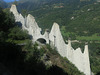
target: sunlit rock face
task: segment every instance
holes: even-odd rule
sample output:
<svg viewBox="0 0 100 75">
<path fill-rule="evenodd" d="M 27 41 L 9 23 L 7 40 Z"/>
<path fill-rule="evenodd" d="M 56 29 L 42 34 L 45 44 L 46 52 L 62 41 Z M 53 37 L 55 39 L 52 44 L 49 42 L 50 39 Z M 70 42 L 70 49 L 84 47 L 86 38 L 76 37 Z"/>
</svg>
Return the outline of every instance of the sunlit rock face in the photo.
<svg viewBox="0 0 100 75">
<path fill-rule="evenodd" d="M 49 35 L 49 39 L 56 48 L 58 50 L 59 54 L 61 54 L 64 58 L 66 54 L 65 55 L 66 51 L 65 49 L 67 48 L 62 36 L 60 31 L 59 26 L 57 23 L 54 23 L 52 27 L 51 31 Z"/>
<path fill-rule="evenodd" d="M 36 22 L 34 17 L 32 15 L 28 14 L 28 16 L 24 18 L 21 14 L 19 14 L 17 10 L 16 5 L 13 4 L 11 7 L 10 11 L 14 14 L 16 22 L 20 22 L 22 24 L 22 28 L 24 31 L 24 29 L 28 31 L 29 35 L 33 36 L 32 37 L 32 40 L 33 42 L 37 40 L 37 38 L 38 38 L 43 35 L 40 34 L 41 30 L 41 28 L 39 28 Z"/>
<path fill-rule="evenodd" d="M 49 35 L 49 39 L 56 48 L 60 55 L 64 57 L 67 57 L 69 61 L 73 63 L 78 69 L 86 75 L 91 75 L 90 65 L 89 56 L 88 49 L 88 45 L 85 45 L 85 48 L 83 53 L 82 53 L 80 48 L 78 48 L 75 50 L 73 49 L 71 45 L 71 41 L 69 40 L 68 39 L 68 44 L 65 44 L 65 43 L 62 36 L 60 31 L 59 26 L 57 23 L 54 23 L 52 27 L 51 31 Z"/>
<path fill-rule="evenodd" d="M 28 29 L 29 34 L 33 37 L 33 41 L 36 41 L 37 40 L 37 36 L 38 38 L 41 34 L 40 31 L 41 33 L 41 28 L 39 28 L 33 16 L 29 14 L 28 15 L 26 21 L 26 26 L 25 24 L 27 31 Z"/>
<path fill-rule="evenodd" d="M 82 72 L 86 75 L 91 75 L 90 64 L 88 50 L 88 45 L 85 45 L 85 48 L 83 53 L 82 53 L 80 48 L 77 48 L 75 51 L 71 46 L 69 41 L 67 48 L 67 56 L 66 57 L 74 64 L 75 64 L 76 67 Z"/>
<path fill-rule="evenodd" d="M 44 34 L 43 36 L 41 33 L 41 29 L 36 22 L 34 17 L 32 15 L 28 14 L 28 16 L 24 18 L 21 14 L 19 14 L 17 10 L 16 5 L 12 5 L 10 11 L 14 14 L 16 22 L 20 22 L 22 24 L 22 28 L 23 30 L 27 30 L 30 36 L 31 34 L 33 43 L 37 41 L 43 43 L 49 44 L 55 48 L 56 48 L 59 54 L 64 57 L 68 58 L 68 60 L 74 64 L 78 69 L 86 75 L 91 75 L 90 65 L 89 56 L 88 49 L 88 45 L 85 45 L 85 48 L 83 53 L 82 53 L 80 48 L 78 48 L 75 50 L 73 49 L 71 45 L 71 41 L 69 40 L 68 39 L 68 44 L 65 43 L 60 31 L 59 25 L 56 23 L 54 23 L 50 32 L 50 34 L 47 29 Z"/>
<path fill-rule="evenodd" d="M 19 14 L 17 10 L 16 5 L 12 4 L 11 8 L 10 9 L 11 13 L 12 11 L 15 17 L 16 14 L 17 17 Z M 15 19 L 16 19 L 17 18 L 15 18 Z"/>
</svg>

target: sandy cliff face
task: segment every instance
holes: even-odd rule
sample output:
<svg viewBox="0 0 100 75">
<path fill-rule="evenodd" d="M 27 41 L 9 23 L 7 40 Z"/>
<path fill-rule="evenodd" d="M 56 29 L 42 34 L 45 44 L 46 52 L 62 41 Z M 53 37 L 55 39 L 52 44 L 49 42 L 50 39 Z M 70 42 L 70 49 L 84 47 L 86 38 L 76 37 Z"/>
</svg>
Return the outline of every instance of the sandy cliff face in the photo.
<svg viewBox="0 0 100 75">
<path fill-rule="evenodd" d="M 60 55 L 64 57 L 68 58 L 68 60 L 74 64 L 78 69 L 86 75 L 91 75 L 90 65 L 89 56 L 88 49 L 88 45 L 85 45 L 85 48 L 84 53 L 82 53 L 80 48 L 78 48 L 75 50 L 73 49 L 71 45 L 71 41 L 69 40 L 68 39 L 68 44 L 65 44 L 65 43 L 60 31 L 59 25 L 56 23 L 53 24 L 50 34 L 47 30 L 43 36 L 41 33 L 41 27 L 40 29 L 37 23 L 36 24 L 35 18 L 31 15 L 30 14 L 26 17 L 25 18 L 20 14 L 19 14 L 15 5 L 12 5 L 10 11 L 14 14 L 16 22 L 20 22 L 22 25 L 22 29 L 27 30 L 30 36 L 31 34 L 33 43 L 39 39 L 40 40 L 45 40 L 48 45 L 49 43 L 53 45 L 57 50 Z"/>
</svg>

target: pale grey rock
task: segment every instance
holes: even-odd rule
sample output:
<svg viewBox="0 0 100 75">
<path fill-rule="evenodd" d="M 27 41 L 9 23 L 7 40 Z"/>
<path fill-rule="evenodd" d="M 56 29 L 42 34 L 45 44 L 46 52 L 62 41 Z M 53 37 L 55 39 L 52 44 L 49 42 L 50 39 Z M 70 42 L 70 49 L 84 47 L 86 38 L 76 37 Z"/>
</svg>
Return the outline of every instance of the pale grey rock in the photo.
<svg viewBox="0 0 100 75">
<path fill-rule="evenodd" d="M 37 41 L 39 42 L 38 40 L 46 41 L 46 43 L 51 45 L 52 47 L 56 48 L 56 49 L 61 56 L 68 58 L 68 60 L 74 64 L 78 69 L 86 75 L 91 75 L 90 63 L 89 59 L 88 46 L 89 45 L 85 45 L 84 53 L 82 53 L 80 48 L 78 48 L 75 50 L 73 49 L 71 45 L 71 41 L 69 40 L 68 39 L 68 44 L 65 44 L 65 43 L 60 31 L 59 25 L 56 23 L 53 24 L 50 34 L 48 31 L 45 31 L 44 35 L 41 34 L 41 29 L 36 22 L 34 17 L 32 15 L 28 14 L 28 16 L 24 18 L 21 14 L 19 14 L 15 5 L 12 5 L 10 11 L 14 14 L 16 22 L 20 22 L 22 25 L 23 30 L 27 30 L 30 36 L 31 34 L 33 43 Z M 51 64 L 50 60 L 49 62 L 48 60 L 47 64 Z"/>
<path fill-rule="evenodd" d="M 29 33 L 32 37 L 32 40 L 35 41 L 37 40 L 37 36 L 38 38 L 41 34 L 40 31 L 41 33 L 41 28 L 39 28 L 33 16 L 29 14 L 28 14 L 26 22 L 26 28 Z"/>
<path fill-rule="evenodd" d="M 88 46 L 89 45 L 85 45 L 84 53 L 82 53 L 80 48 L 77 48 L 75 51 L 71 46 L 71 42 L 69 39 L 67 47 L 67 56 L 66 56 L 78 69 L 86 75 L 91 75 L 90 63 L 89 59 Z"/>
<path fill-rule="evenodd" d="M 68 44 L 65 44 L 65 43 L 62 36 L 60 31 L 59 26 L 57 23 L 54 23 L 50 33 L 49 35 L 49 39 L 56 48 L 59 54 L 64 57 L 67 57 L 69 61 L 73 63 L 78 69 L 86 75 L 91 75 L 90 65 L 89 58 L 88 49 L 88 45 L 85 45 L 85 48 L 84 53 L 82 53 L 80 48 L 78 48 L 75 50 L 73 49 L 71 45 L 71 41 L 69 40 L 68 39 Z"/>
<path fill-rule="evenodd" d="M 10 7 L 10 11 L 14 14 L 15 17 L 15 14 L 18 15 L 19 15 L 18 11 L 17 10 L 16 5 L 12 4 L 11 9 Z M 17 18 L 15 18 L 15 19 L 16 19 Z"/>
<path fill-rule="evenodd" d="M 45 65 L 50 66 L 52 66 L 52 62 L 49 60 L 50 61 L 46 61 L 45 64 Z"/>
<path fill-rule="evenodd" d="M 51 66 L 53 65 L 51 61 L 50 62 L 50 57 L 48 55 L 44 54 L 41 58 L 41 59 L 45 65 L 50 67 Z"/>
<path fill-rule="evenodd" d="M 45 32 L 43 36 L 43 38 L 44 36 L 47 43 L 48 45 L 49 43 L 49 31 L 47 30 L 45 30 Z"/>
<path fill-rule="evenodd" d="M 58 50 L 59 54 L 61 54 L 64 58 L 65 55 L 65 50 L 66 52 L 65 48 L 66 50 L 66 45 L 64 41 L 60 31 L 59 26 L 57 23 L 54 23 L 50 33 L 49 35 L 49 39 L 56 48 Z"/>
<path fill-rule="evenodd" d="M 25 29 L 25 25 L 24 27 L 25 23 L 25 21 L 24 17 L 20 14 L 19 14 L 17 10 L 16 5 L 12 4 L 11 9 L 10 7 L 10 11 L 14 14 L 15 18 L 15 21 L 21 23 L 23 29 Z"/>
<path fill-rule="evenodd" d="M 90 75 L 91 74 L 90 63 L 89 58 L 88 45 L 85 45 L 84 56 L 84 63 L 85 63 L 84 67 L 88 67 L 86 68 L 88 69 L 84 68 L 84 72 L 85 74 Z"/>
</svg>

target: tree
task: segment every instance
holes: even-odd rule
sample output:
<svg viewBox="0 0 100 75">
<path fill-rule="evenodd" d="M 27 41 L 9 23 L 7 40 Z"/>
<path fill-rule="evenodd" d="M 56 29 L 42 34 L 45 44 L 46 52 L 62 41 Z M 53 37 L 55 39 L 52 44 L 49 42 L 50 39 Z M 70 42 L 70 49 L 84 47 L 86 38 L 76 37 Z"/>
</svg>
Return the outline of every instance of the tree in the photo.
<svg viewBox="0 0 100 75">
<path fill-rule="evenodd" d="M 7 9 L 4 10 L 0 8 L 0 31 L 8 32 L 9 29 L 13 27 L 14 27 L 15 23 L 14 16 L 13 17 L 12 13 L 9 13 L 11 12 Z"/>
<path fill-rule="evenodd" d="M 9 32 L 11 33 L 8 34 L 9 38 L 11 38 L 13 40 L 22 40 L 30 38 L 29 37 L 28 33 L 26 32 L 28 31 L 23 31 L 22 29 L 17 26 L 15 27 L 10 29 Z"/>
</svg>

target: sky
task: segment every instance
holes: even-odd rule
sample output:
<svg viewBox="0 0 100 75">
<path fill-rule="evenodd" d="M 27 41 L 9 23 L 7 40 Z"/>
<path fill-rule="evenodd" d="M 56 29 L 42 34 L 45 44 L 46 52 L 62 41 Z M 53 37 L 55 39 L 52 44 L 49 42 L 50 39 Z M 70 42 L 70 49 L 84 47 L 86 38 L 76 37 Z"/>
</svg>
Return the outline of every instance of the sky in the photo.
<svg viewBox="0 0 100 75">
<path fill-rule="evenodd" d="M 14 0 L 3 0 L 6 2 L 11 2 L 16 1 Z M 19 0 L 15 0 L 17 1 L 19 1 Z"/>
</svg>

